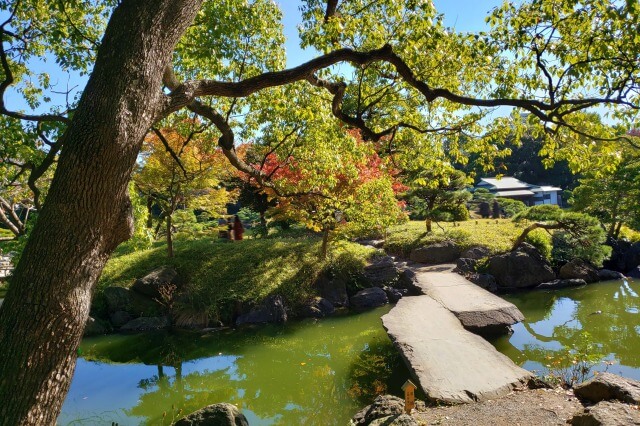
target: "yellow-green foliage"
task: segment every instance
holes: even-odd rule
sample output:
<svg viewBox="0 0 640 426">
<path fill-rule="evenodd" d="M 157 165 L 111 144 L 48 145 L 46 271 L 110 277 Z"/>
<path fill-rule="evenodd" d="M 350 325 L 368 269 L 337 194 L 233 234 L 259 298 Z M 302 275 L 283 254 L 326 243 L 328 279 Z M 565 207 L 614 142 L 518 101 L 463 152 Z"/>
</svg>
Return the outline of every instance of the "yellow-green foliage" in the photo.
<svg viewBox="0 0 640 426">
<path fill-rule="evenodd" d="M 632 242 L 636 242 L 640 241 L 640 232 L 630 228 L 626 226 L 622 226 L 620 233 L 620 237 L 621 239 L 625 239 Z"/>
<path fill-rule="evenodd" d="M 464 247 L 469 247 L 477 245 L 483 245 L 489 247 L 493 253 L 503 252 L 511 249 L 513 243 L 524 227 L 524 224 L 517 224 L 508 219 L 478 219 L 455 223 L 443 223 L 433 224 L 433 232 L 427 235 L 424 221 L 413 221 L 390 228 L 385 245 L 386 250 L 392 253 L 407 256 L 413 248 L 448 239 L 454 240 Z"/>
<path fill-rule="evenodd" d="M 189 241 L 181 240 L 175 241 L 175 258 L 167 258 L 165 244 L 159 244 L 150 249 L 112 257 L 107 264 L 100 280 L 99 287 L 114 286 L 130 287 L 137 278 L 162 265 L 172 265 L 188 282 L 186 294 L 178 301 L 190 309 L 208 313 L 212 317 L 228 318 L 237 303 L 252 304 L 271 294 L 281 294 L 286 298 L 289 306 L 295 308 L 314 294 L 311 285 L 320 272 L 327 268 L 346 277 L 355 276 L 375 250 L 352 243 L 344 242 L 331 245 L 326 261 L 319 258 L 320 244 L 319 238 L 275 238 L 248 240 L 233 243 L 209 238 Z"/>
</svg>

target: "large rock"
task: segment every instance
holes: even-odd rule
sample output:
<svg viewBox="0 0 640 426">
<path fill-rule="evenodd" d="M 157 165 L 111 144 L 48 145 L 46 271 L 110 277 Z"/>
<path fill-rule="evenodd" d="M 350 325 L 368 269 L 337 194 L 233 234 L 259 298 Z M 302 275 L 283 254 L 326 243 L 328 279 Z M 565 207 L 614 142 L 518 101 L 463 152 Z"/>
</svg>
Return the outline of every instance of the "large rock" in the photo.
<svg viewBox="0 0 640 426">
<path fill-rule="evenodd" d="M 117 311 L 109 314 L 109 320 L 112 325 L 117 328 L 123 326 L 133 319 L 130 313 L 126 311 Z"/>
<path fill-rule="evenodd" d="M 394 285 L 398 280 L 400 271 L 396 266 L 393 259 L 389 255 L 376 260 L 371 264 L 366 266 L 363 271 L 363 279 L 371 286 L 379 287 L 381 288 L 388 285 Z"/>
<path fill-rule="evenodd" d="M 602 270 L 598 270 L 598 274 L 599 280 L 603 281 L 608 280 L 613 280 L 622 279 L 626 278 L 625 275 L 620 272 L 607 269 L 600 269 Z"/>
<path fill-rule="evenodd" d="M 207 406 L 191 414 L 176 422 L 174 426 L 249 426 L 247 419 L 234 405 L 226 403 L 220 403 Z"/>
<path fill-rule="evenodd" d="M 106 305 L 108 313 L 111 313 L 119 311 L 127 311 L 131 303 L 131 299 L 130 292 L 128 289 L 121 287 L 115 287 L 111 286 L 113 287 L 108 287 L 103 290 L 103 295 Z"/>
<path fill-rule="evenodd" d="M 375 420 L 370 423 L 369 422 L 369 426 L 419 426 L 418 422 L 411 415 L 405 414 L 398 415 L 394 415 L 381 418 Z"/>
<path fill-rule="evenodd" d="M 591 407 L 585 408 L 584 412 L 577 414 L 570 420 L 570 424 L 576 426 L 625 426 L 640 425 L 640 411 L 635 407 L 627 404 L 617 403 L 607 401 L 603 401 Z"/>
<path fill-rule="evenodd" d="M 459 319 L 440 303 L 428 296 L 402 298 L 391 311 L 382 317 L 383 325 L 395 346 L 400 352 L 412 375 L 430 400 L 452 403 L 464 403 L 494 399 L 509 393 L 516 387 L 524 384 L 532 377 L 531 373 L 517 366 L 507 357 L 499 352 L 483 338 L 464 329 Z"/>
<path fill-rule="evenodd" d="M 547 260 L 531 245 L 524 243 L 517 250 L 491 257 L 488 264 L 487 272 L 494 276 L 499 287 L 506 288 L 522 288 L 533 287 L 542 283 L 554 280 L 556 277 L 554 272 Z"/>
<path fill-rule="evenodd" d="M 117 312 L 127 312 L 131 318 L 135 318 L 143 316 L 158 316 L 162 314 L 163 307 L 158 302 L 140 294 L 121 287 L 108 287 L 103 290 L 103 296 L 106 306 L 108 314 L 112 323 L 111 316 Z M 117 314 L 121 316 L 122 314 Z"/>
<path fill-rule="evenodd" d="M 359 244 L 376 248 L 381 248 L 385 245 L 385 240 L 377 239 L 368 239 L 366 240 L 361 240 L 357 241 Z"/>
<path fill-rule="evenodd" d="M 331 315 L 335 312 L 335 308 L 333 304 L 329 301 L 321 297 L 316 297 L 305 306 L 302 311 L 302 316 L 305 317 L 318 318 L 322 318 Z"/>
<path fill-rule="evenodd" d="M 468 249 L 461 253 L 460 258 L 466 258 L 478 260 L 482 259 L 491 255 L 491 251 L 488 247 L 484 246 L 476 246 Z"/>
<path fill-rule="evenodd" d="M 358 292 L 350 298 L 350 304 L 352 308 L 359 309 L 364 309 L 377 307 L 382 306 L 388 303 L 388 299 L 387 295 L 383 289 L 376 287 L 365 289 Z"/>
<path fill-rule="evenodd" d="M 582 279 L 588 283 L 597 282 L 599 278 L 597 269 L 581 259 L 574 259 L 567 263 L 560 268 L 559 275 L 561 279 Z"/>
<path fill-rule="evenodd" d="M 167 328 L 171 326 L 171 320 L 167 317 L 141 317 L 132 320 L 123 325 L 120 329 L 120 331 L 138 332 L 149 331 L 153 331 L 162 329 Z"/>
<path fill-rule="evenodd" d="M 613 240 L 611 239 L 606 243 L 612 247 L 612 253 L 610 258 L 603 263 L 605 268 L 626 273 L 634 269 L 640 265 L 640 242 L 632 243 L 622 240 Z"/>
<path fill-rule="evenodd" d="M 264 300 L 261 304 L 253 309 L 248 313 L 239 316 L 236 321 L 236 325 L 248 324 L 271 323 L 281 324 L 286 322 L 288 318 L 283 298 L 279 295 L 271 295 Z"/>
<path fill-rule="evenodd" d="M 497 286 L 496 279 L 490 274 L 478 273 L 467 274 L 466 278 L 473 283 L 486 290 L 492 293 L 497 293 L 498 289 L 498 284 Z"/>
<path fill-rule="evenodd" d="M 640 266 L 633 268 L 632 269 L 628 271 L 626 275 L 631 278 L 638 279 L 640 279 Z"/>
<path fill-rule="evenodd" d="M 385 286 L 383 289 L 387 295 L 387 297 L 390 303 L 396 303 L 403 297 L 408 294 L 408 290 L 403 288 L 399 289 L 391 287 Z"/>
<path fill-rule="evenodd" d="M 404 400 L 398 397 L 390 395 L 378 395 L 372 404 L 359 411 L 352 419 L 352 423 L 356 425 L 369 425 L 373 420 L 395 415 L 400 415 L 404 413 Z"/>
<path fill-rule="evenodd" d="M 456 267 L 453 271 L 464 275 L 467 274 L 475 273 L 478 260 L 474 259 L 462 257 L 456 260 Z"/>
<path fill-rule="evenodd" d="M 89 317 L 83 334 L 84 338 L 85 337 L 108 334 L 112 329 L 109 323 L 100 319 L 92 318 L 94 317 Z"/>
<path fill-rule="evenodd" d="M 417 277 L 415 272 L 410 268 L 405 267 L 400 274 L 398 283 L 396 287 L 400 288 L 407 289 L 409 293 L 413 295 L 417 295 L 422 294 L 422 290 L 417 281 Z"/>
<path fill-rule="evenodd" d="M 136 280 L 131 289 L 150 298 L 160 300 L 164 297 L 163 292 L 170 288 L 173 284 L 176 290 L 182 287 L 183 281 L 179 276 L 176 270 L 170 267 L 163 266 L 151 272 L 144 277 Z"/>
<path fill-rule="evenodd" d="M 640 404 L 640 382 L 635 380 L 621 377 L 611 373 L 602 373 L 589 380 L 578 385 L 574 389 L 575 395 L 580 398 L 585 399 L 594 403 L 605 400 L 620 400 L 618 401 L 634 404 Z"/>
<path fill-rule="evenodd" d="M 412 250 L 410 256 L 410 260 L 414 262 L 429 264 L 437 264 L 451 262 L 458 258 L 460 255 L 460 247 L 450 240 L 419 248 Z"/>
<path fill-rule="evenodd" d="M 325 275 L 327 274 L 323 274 L 316 280 L 315 285 L 319 295 L 327 300 L 337 307 L 349 307 L 349 298 L 346 287 L 346 283 L 343 279 L 336 277 L 330 278 Z"/>
<path fill-rule="evenodd" d="M 554 290 L 572 287 L 577 287 L 582 286 L 587 284 L 586 280 L 580 279 L 559 279 L 544 283 L 537 286 L 536 289 L 545 290 Z"/>
</svg>

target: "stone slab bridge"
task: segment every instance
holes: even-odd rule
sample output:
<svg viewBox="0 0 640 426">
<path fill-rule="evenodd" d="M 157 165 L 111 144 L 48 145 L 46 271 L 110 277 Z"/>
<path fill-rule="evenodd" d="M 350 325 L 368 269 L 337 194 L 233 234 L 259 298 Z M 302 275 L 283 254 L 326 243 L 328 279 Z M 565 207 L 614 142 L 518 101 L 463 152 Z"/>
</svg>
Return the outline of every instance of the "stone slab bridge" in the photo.
<svg viewBox="0 0 640 426">
<path fill-rule="evenodd" d="M 392 310 L 382 317 L 383 325 L 394 344 L 399 350 L 405 362 L 429 400 L 448 403 L 466 403 L 498 398 L 507 394 L 517 387 L 526 383 L 533 377 L 531 373 L 519 367 L 478 334 L 494 334 L 525 318 L 516 306 L 481 288 L 452 271 L 455 265 L 443 265 L 427 266 L 416 264 L 407 266 L 414 274 L 414 281 L 424 295 L 402 298 Z"/>
</svg>

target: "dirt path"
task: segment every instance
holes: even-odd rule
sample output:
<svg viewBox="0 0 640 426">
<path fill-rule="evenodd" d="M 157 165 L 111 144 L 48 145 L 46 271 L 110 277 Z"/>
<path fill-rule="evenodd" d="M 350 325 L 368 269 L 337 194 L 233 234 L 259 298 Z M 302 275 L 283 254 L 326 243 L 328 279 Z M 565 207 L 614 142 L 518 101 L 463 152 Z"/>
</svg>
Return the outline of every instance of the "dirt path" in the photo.
<svg viewBox="0 0 640 426">
<path fill-rule="evenodd" d="M 489 426 L 521 426 L 564 425 L 577 413 L 582 411 L 584 407 L 571 392 L 560 389 L 537 389 L 531 390 L 516 391 L 500 399 L 486 401 L 481 403 L 442 407 L 429 408 L 425 411 L 414 415 L 421 425 Z"/>
</svg>

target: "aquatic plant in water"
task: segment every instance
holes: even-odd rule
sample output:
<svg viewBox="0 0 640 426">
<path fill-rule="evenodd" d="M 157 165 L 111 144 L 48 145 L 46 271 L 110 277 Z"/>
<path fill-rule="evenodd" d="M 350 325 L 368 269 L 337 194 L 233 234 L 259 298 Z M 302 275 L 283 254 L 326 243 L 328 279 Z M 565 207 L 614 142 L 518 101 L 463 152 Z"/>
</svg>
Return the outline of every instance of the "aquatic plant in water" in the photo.
<svg viewBox="0 0 640 426">
<path fill-rule="evenodd" d="M 570 347 L 566 346 L 560 351 L 551 353 L 546 356 L 548 362 L 545 366 L 547 367 L 547 371 L 543 378 L 548 383 L 565 387 L 570 388 L 589 379 L 598 374 L 593 368 L 602 361 L 605 364 L 604 371 L 615 362 L 604 360 L 605 356 L 602 352 L 601 345 L 595 344 L 589 332 L 581 332 L 575 344 Z"/>
</svg>

